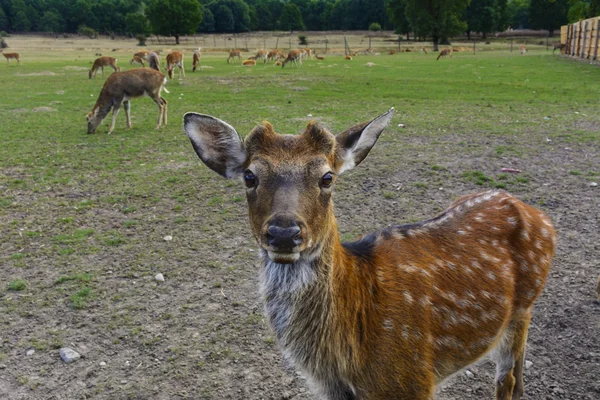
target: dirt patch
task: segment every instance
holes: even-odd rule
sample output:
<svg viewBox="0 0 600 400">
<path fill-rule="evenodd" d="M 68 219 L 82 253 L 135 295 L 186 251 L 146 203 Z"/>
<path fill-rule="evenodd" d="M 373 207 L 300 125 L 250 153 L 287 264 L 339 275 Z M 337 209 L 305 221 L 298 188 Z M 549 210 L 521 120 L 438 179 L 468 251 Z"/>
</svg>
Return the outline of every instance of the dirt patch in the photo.
<svg viewBox="0 0 600 400">
<path fill-rule="evenodd" d="M 37 107 L 32 109 L 32 112 L 53 112 L 58 111 L 57 109 L 49 107 L 43 106 L 41 107 Z"/>
<path fill-rule="evenodd" d="M 85 67 L 75 66 L 65 66 L 64 69 L 66 70 L 83 71 L 88 71 L 89 69 Z"/>
<path fill-rule="evenodd" d="M 40 71 L 42 72 L 30 73 L 16 73 L 17 76 L 52 76 L 56 75 L 56 73 L 49 71 Z"/>
</svg>

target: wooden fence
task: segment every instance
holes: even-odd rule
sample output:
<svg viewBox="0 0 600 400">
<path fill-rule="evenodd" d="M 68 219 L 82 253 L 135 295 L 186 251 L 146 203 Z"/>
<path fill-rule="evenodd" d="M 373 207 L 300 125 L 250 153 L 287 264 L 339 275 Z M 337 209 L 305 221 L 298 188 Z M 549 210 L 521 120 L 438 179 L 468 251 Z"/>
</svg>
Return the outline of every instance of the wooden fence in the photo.
<svg viewBox="0 0 600 400">
<path fill-rule="evenodd" d="M 565 45 L 564 54 L 575 57 L 597 61 L 600 54 L 600 17 L 594 17 L 561 27 L 561 43 Z"/>
</svg>

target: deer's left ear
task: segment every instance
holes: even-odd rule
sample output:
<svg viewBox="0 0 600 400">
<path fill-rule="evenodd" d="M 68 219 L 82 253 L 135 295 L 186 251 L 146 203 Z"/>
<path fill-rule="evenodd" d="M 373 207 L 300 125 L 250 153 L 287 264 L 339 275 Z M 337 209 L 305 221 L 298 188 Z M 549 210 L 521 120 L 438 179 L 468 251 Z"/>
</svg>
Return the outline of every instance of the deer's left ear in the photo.
<svg viewBox="0 0 600 400">
<path fill-rule="evenodd" d="M 235 129 L 227 123 L 217 118 L 210 116 L 191 112 L 184 115 L 184 129 L 190 140 L 197 154 L 204 163 L 214 171 L 227 178 L 233 178 L 239 176 L 243 173 L 243 166 L 246 160 L 246 153 L 243 142 Z"/>
<path fill-rule="evenodd" d="M 360 163 L 366 157 L 393 116 L 394 108 L 391 108 L 389 111 L 379 116 L 370 122 L 362 123 L 350 128 L 336 136 L 337 145 L 336 154 L 336 166 L 338 175 L 351 169 Z"/>
</svg>

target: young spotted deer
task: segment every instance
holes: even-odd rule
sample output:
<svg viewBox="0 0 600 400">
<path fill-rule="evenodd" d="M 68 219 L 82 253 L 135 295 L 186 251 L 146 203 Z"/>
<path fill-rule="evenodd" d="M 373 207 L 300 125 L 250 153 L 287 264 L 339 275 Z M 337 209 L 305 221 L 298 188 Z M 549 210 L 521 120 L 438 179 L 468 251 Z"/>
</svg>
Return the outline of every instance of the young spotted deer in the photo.
<svg viewBox="0 0 600 400">
<path fill-rule="evenodd" d="M 183 53 L 179 51 L 173 51 L 166 56 L 166 67 L 169 78 L 172 79 L 173 77 L 173 71 L 176 66 L 178 67 L 179 79 L 182 79 L 182 76 L 185 77 L 185 74 L 183 60 Z"/>
<path fill-rule="evenodd" d="M 113 73 L 106 81 L 101 91 L 98 99 L 91 112 L 87 113 L 88 127 L 88 134 L 94 133 L 96 129 L 101 123 L 112 108 L 113 109 L 112 120 L 109 130 L 109 134 L 113 132 L 117 115 L 122 103 L 125 109 L 128 128 L 131 128 L 130 109 L 130 99 L 140 97 L 146 95 L 152 98 L 159 108 L 159 116 L 156 129 L 167 124 L 167 101 L 160 96 L 163 90 L 168 93 L 165 87 L 167 80 L 164 74 L 149 68 L 139 68 L 121 72 Z"/>
<path fill-rule="evenodd" d="M 451 59 L 452 57 L 453 49 L 445 49 L 441 51 L 436 59 L 437 60 L 438 60 L 442 57 L 449 56 Z"/>
<path fill-rule="evenodd" d="M 89 79 L 95 78 L 98 69 L 101 69 L 102 73 L 102 76 L 104 76 L 104 67 L 108 66 L 112 68 L 116 72 L 120 71 L 120 69 L 117 65 L 117 59 L 112 57 L 108 57 L 104 56 L 105 57 L 100 57 L 95 60 L 92 67 L 89 72 Z"/>
<path fill-rule="evenodd" d="M 282 64 L 282 68 L 284 68 L 287 63 L 291 62 L 298 67 L 298 63 L 301 68 L 302 64 L 302 52 L 299 50 L 295 49 L 290 51 L 285 59 Z"/>
<path fill-rule="evenodd" d="M 455 201 L 450 208 L 433 219 L 409 225 L 387 227 L 350 243 L 340 243 L 332 199 L 333 188 L 340 175 L 358 165 L 365 158 L 392 117 L 393 109 L 371 121 L 359 124 L 335 136 L 316 123 L 310 122 L 302 135 L 279 135 L 268 122 L 255 128 L 243 141 L 232 125 L 211 116 L 187 112 L 184 117 L 184 128 L 197 154 L 208 167 L 226 178 L 238 178 L 245 183 L 251 230 L 259 246 L 262 259 L 261 288 L 267 317 L 283 351 L 308 377 L 310 385 L 323 399 L 402 400 L 431 400 L 437 383 L 489 353 L 496 361 L 496 399 L 519 399 L 523 392 L 523 360 L 528 327 L 534 300 L 540 295 L 546 280 L 555 244 L 555 234 L 549 219 L 545 214 L 502 191 L 493 191 L 465 196 Z"/>
<path fill-rule="evenodd" d="M 201 48 L 199 48 L 193 52 L 193 63 L 192 72 L 195 72 L 198 67 L 199 67 L 201 55 Z"/>
<path fill-rule="evenodd" d="M 10 60 L 13 59 L 17 61 L 17 65 L 21 65 L 20 56 L 20 54 L 18 53 L 4 53 L 2 48 L 1 50 L 0 48 L 0 53 L 5 57 L 7 61 L 7 65 L 11 64 L 10 63 Z"/>
<path fill-rule="evenodd" d="M 229 52 L 229 55 L 227 59 L 227 62 L 229 65 L 230 61 L 231 60 L 232 60 L 236 57 L 239 59 L 237 60 L 241 60 L 241 54 L 240 50 L 238 50 L 234 49 Z"/>
</svg>

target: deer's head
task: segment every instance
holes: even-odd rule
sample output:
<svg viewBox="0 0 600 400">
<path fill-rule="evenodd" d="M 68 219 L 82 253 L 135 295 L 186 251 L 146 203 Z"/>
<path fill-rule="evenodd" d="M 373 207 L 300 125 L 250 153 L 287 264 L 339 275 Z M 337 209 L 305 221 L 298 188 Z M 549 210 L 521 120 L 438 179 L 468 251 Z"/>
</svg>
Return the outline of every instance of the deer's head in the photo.
<svg viewBox="0 0 600 400">
<path fill-rule="evenodd" d="M 95 109 L 85 115 L 88 123 L 88 134 L 90 134 L 94 133 L 97 128 L 101 123 L 103 119 L 98 117 L 98 108 L 93 108 Z"/>
<path fill-rule="evenodd" d="M 187 113 L 184 117 L 184 128 L 197 154 L 208 167 L 224 177 L 241 179 L 245 186 L 252 232 L 259 245 L 272 261 L 279 263 L 292 263 L 303 257 L 309 257 L 320 250 L 319 245 L 331 234 L 330 229 L 335 227 L 331 197 L 335 181 L 339 175 L 357 165 L 365 158 L 394 114 L 391 110 L 369 122 L 359 124 L 336 136 L 316 123 L 310 122 L 302 135 L 279 135 L 268 122 L 256 127 L 243 141 L 235 129 L 227 123 L 214 117 L 195 113 Z"/>
</svg>

